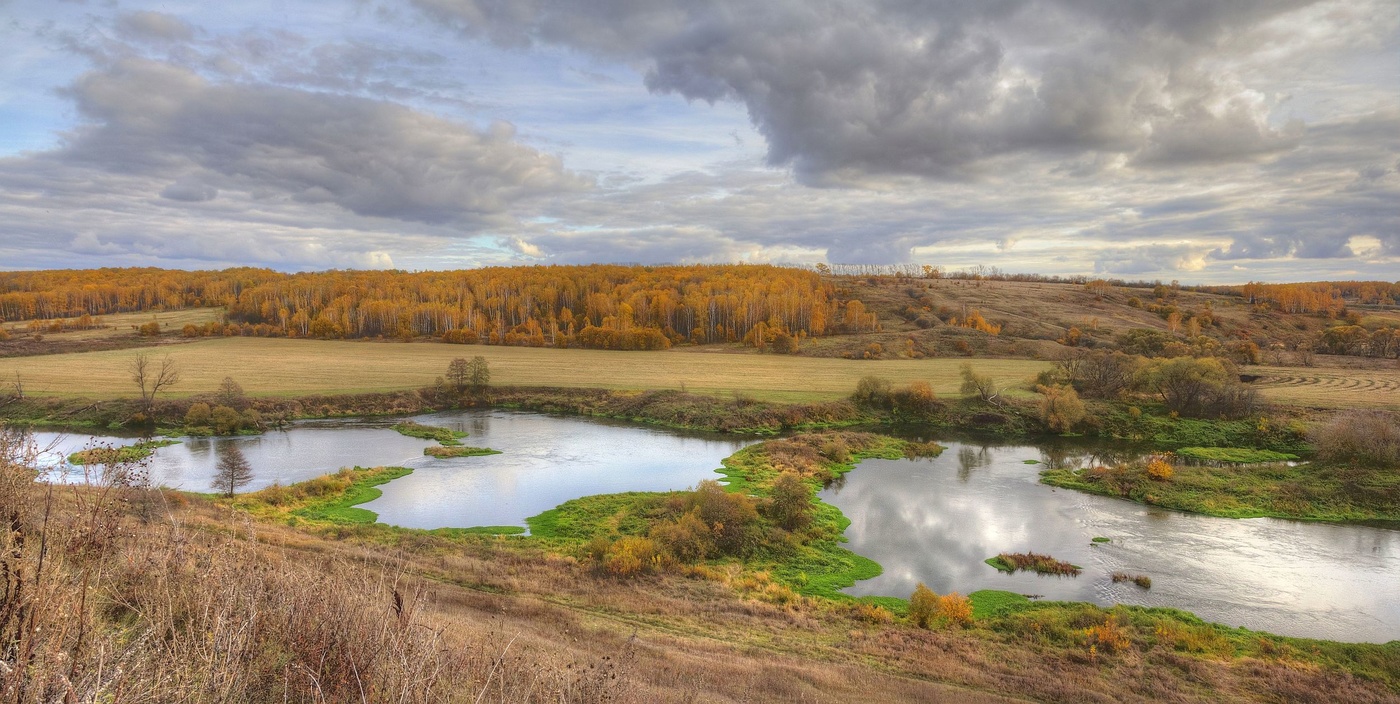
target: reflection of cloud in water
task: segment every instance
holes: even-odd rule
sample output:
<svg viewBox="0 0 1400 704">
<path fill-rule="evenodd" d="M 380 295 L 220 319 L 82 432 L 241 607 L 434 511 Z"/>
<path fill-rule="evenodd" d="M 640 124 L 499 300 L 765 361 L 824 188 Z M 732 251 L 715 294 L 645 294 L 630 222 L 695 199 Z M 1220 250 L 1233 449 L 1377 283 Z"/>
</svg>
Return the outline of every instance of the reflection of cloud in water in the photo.
<svg viewBox="0 0 1400 704">
<path fill-rule="evenodd" d="M 581 496 L 628 491 L 656 491 L 686 489 L 705 479 L 717 479 L 721 460 L 751 441 L 724 437 L 690 436 L 666 431 L 566 417 L 482 411 L 442 413 L 416 419 L 422 422 L 470 432 L 465 444 L 503 450 L 501 455 L 451 459 L 420 458 L 410 463 L 416 472 L 382 487 L 383 496 L 362 506 L 377 512 L 385 523 L 422 528 L 488 525 L 524 525 L 524 519 Z"/>
<path fill-rule="evenodd" d="M 822 493 L 851 519 L 848 547 L 881 563 L 886 572 L 851 589 L 852 593 L 907 596 L 921 580 L 939 593 L 994 588 L 1061 599 L 1179 607 L 1220 622 L 1293 635 L 1382 642 L 1400 637 L 1400 603 L 1390 597 L 1400 578 L 1400 531 L 1265 519 L 1233 520 L 1185 514 L 1039 485 L 1036 474 L 1047 467 L 1114 463 L 1130 460 L 1132 453 L 1111 448 L 995 446 L 948 443 L 949 451 L 936 458 L 913 460 L 868 460 L 844 477 L 844 486 Z M 1003 575 L 982 562 L 1001 551 L 1048 553 L 1086 568 L 1079 578 L 1043 577 L 1031 574 Z M 1112 582 L 1107 577 L 1115 569 L 1153 577 L 1151 591 Z M 1092 546 L 1091 537 L 1112 537 L 1110 545 Z M 1025 465 L 1025 460 L 1039 457 L 1042 465 Z"/>
</svg>

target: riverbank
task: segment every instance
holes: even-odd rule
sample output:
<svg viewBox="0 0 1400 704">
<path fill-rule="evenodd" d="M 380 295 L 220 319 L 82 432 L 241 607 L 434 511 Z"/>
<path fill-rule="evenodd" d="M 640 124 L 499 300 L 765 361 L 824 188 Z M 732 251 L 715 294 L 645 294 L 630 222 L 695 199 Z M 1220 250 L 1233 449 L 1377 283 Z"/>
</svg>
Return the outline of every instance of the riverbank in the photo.
<svg viewBox="0 0 1400 704">
<path fill-rule="evenodd" d="M 974 614 L 971 626 L 929 632 L 904 624 L 908 600 L 887 598 L 854 599 L 838 592 L 842 586 L 879 572 L 879 566 L 844 549 L 840 535 L 849 521 L 834 507 L 816 501 L 811 527 L 800 544 L 785 550 L 762 549 L 743 556 L 698 561 L 656 559 L 654 568 L 621 574 L 605 567 L 611 546 L 649 538 L 668 502 L 685 492 L 614 494 L 577 499 L 529 520 L 532 537 L 486 537 L 493 529 L 420 531 L 368 523 L 305 520 L 305 505 L 262 516 L 280 522 L 298 516 L 298 527 L 329 537 L 372 545 L 440 551 L 448 545 L 479 545 L 486 539 L 493 550 L 562 556 L 592 589 L 607 591 L 627 585 L 680 580 L 676 587 L 693 594 L 693 580 L 720 585 L 744 602 L 767 605 L 814 624 L 850 620 L 881 633 L 880 639 L 923 642 L 924 634 L 972 653 L 991 647 L 1008 647 L 1024 656 L 1028 649 L 1123 678 L 1126 666 L 1168 666 L 1176 672 L 1225 665 L 1266 662 L 1323 673 L 1344 673 L 1400 693 L 1400 642 L 1384 645 L 1350 644 L 1283 637 L 1208 623 L 1179 610 L 1120 606 L 1107 609 L 1084 603 L 1033 602 L 1010 592 L 983 591 L 971 595 Z M 776 481 L 799 465 L 812 475 L 805 480 L 814 493 L 821 472 L 848 472 L 862 457 L 904 457 L 905 441 L 881 437 L 839 462 L 825 456 L 812 464 L 794 461 L 793 439 L 769 441 L 743 449 L 724 462 L 731 490 L 761 498 L 770 497 Z M 1168 676 L 1159 695 L 1179 686 Z M 819 447 L 828 443 L 816 440 L 800 444 Z M 1279 683 L 1255 683 L 1266 691 Z M 336 503 L 328 494 L 315 501 Z"/>
<path fill-rule="evenodd" d="M 249 692 L 327 692 L 334 699 L 357 699 L 357 681 L 376 682 L 375 694 L 480 693 L 488 680 L 496 692 L 591 692 L 618 702 L 690 701 L 700 692 L 724 700 L 860 699 L 876 692 L 886 701 L 1002 702 L 1005 697 L 1063 702 L 1384 701 L 1400 695 L 1400 645 L 1358 645 L 1291 639 L 1215 626 L 1173 610 L 1030 602 L 1005 592 L 973 594 L 974 616 L 968 627 L 918 628 L 868 602 L 800 596 L 790 598 L 762 571 L 738 565 L 678 566 L 625 577 L 600 570 L 559 542 L 534 538 L 392 528 L 326 509 L 360 498 L 357 487 L 395 475 L 360 469 L 354 479 L 287 491 L 287 501 L 256 511 L 227 500 L 152 490 L 61 487 L 51 492 L 26 481 L 0 483 L 0 510 L 17 518 L 18 550 L 0 553 L 13 574 L 44 568 L 44 589 L 22 641 L 37 656 L 27 661 L 24 682 L 47 688 L 69 682 L 84 691 L 128 691 L 135 683 L 232 682 Z M 203 662 L 211 636 L 238 657 Z M 773 455 L 760 466 L 736 463 L 747 477 L 769 471 Z M 107 518 L 95 525 L 84 519 L 93 505 Z M 319 691 L 290 676 L 316 676 Z M 0 463 L 0 476 L 10 478 L 17 466 Z"/>
<path fill-rule="evenodd" d="M 241 401 L 244 410 L 254 410 L 267 427 L 298 420 L 415 415 L 439 410 L 488 407 L 612 419 L 682 430 L 757 435 L 863 426 L 918 427 L 943 431 L 970 431 L 1007 438 L 1026 438 L 1053 434 L 1041 419 L 1037 397 L 1006 397 L 994 404 L 963 396 L 930 399 L 914 408 L 885 403 L 858 403 L 851 398 L 805 403 L 768 402 L 744 395 L 716 396 L 672 390 L 624 391 L 587 388 L 518 387 L 497 386 L 480 395 L 459 395 L 437 386 L 410 391 L 287 398 L 250 396 Z M 1076 429 L 1076 436 L 1133 442 L 1164 449 L 1187 447 L 1244 447 L 1293 454 L 1307 454 L 1306 430 L 1312 414 L 1275 409 L 1272 415 L 1233 420 L 1180 418 L 1153 403 L 1087 402 L 1088 414 Z M 157 427 L 177 434 L 191 404 L 212 400 L 201 396 L 159 400 L 147 425 L 131 423 L 145 409 L 134 399 L 116 398 L 101 400 L 30 396 L 0 399 L 0 419 L 12 425 L 67 429 L 77 431 L 154 432 Z"/>
<path fill-rule="evenodd" d="M 1052 469 L 1041 472 L 1041 481 L 1047 485 L 1129 500 L 1150 505 L 1219 517 L 1240 519 L 1265 517 L 1347 523 L 1385 524 L 1400 529 L 1400 475 L 1393 470 L 1315 462 L 1302 464 L 1276 462 L 1256 465 L 1233 465 L 1169 464 L 1170 472 L 1154 477 L 1142 463 L 1072 469 Z"/>
</svg>

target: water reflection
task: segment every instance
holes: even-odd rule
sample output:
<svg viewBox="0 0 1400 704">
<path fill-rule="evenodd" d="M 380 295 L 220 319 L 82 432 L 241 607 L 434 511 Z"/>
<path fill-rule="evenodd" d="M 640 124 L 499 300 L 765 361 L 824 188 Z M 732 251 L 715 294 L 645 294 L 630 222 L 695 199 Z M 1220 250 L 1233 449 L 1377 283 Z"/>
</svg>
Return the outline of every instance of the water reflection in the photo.
<svg viewBox="0 0 1400 704">
<path fill-rule="evenodd" d="M 630 491 L 658 491 L 684 489 L 706 479 L 715 479 L 722 460 L 753 440 L 688 434 L 580 419 L 488 411 L 462 411 L 422 416 L 418 421 L 468 432 L 467 444 L 503 450 L 501 455 L 452 459 L 419 458 L 410 463 L 416 472 L 381 487 L 384 496 L 361 506 L 379 513 L 382 522 L 416 528 L 461 527 L 485 525 L 524 525 L 524 519 L 581 496 Z"/>
<path fill-rule="evenodd" d="M 1178 513 L 1041 485 L 1037 480 L 1040 469 L 1116 463 L 1128 459 L 1131 450 L 1068 446 L 998 446 L 952 442 L 941 457 L 910 460 L 868 460 L 822 493 L 853 521 L 847 532 L 850 548 L 883 564 L 884 574 L 856 585 L 851 593 L 908 596 L 920 580 L 938 592 L 1002 589 L 1054 599 L 1176 607 L 1192 611 L 1209 620 L 1283 634 L 1353 641 L 1387 641 L 1400 638 L 1400 601 L 1393 598 L 1400 579 L 1400 531 L 1265 519 L 1233 520 Z M 1031 574 L 1004 575 L 983 563 L 985 558 L 1004 552 L 1043 552 L 1086 568 L 1078 578 L 1041 577 Z M 1119 570 L 1153 577 L 1149 592 L 1128 583 L 1113 584 L 1109 576 Z M 1111 537 L 1111 544 L 1092 544 L 1095 536 Z"/>
<path fill-rule="evenodd" d="M 180 444 L 158 448 L 146 462 L 151 485 L 206 493 L 213 489 L 220 448 L 235 447 L 245 456 L 253 476 L 239 491 L 254 491 L 276 483 L 286 485 L 352 466 L 400 465 L 420 457 L 429 441 L 405 437 L 388 428 L 390 422 L 378 421 L 344 421 L 297 424 L 286 430 L 272 431 L 259 436 L 204 438 L 184 438 Z M 33 435 L 39 446 L 52 446 L 41 464 L 49 468 L 51 478 L 60 481 L 84 481 L 85 473 L 82 467 L 69 465 L 63 460 L 73 452 L 95 446 L 123 446 L 139 442 L 140 438 L 40 432 Z"/>
</svg>

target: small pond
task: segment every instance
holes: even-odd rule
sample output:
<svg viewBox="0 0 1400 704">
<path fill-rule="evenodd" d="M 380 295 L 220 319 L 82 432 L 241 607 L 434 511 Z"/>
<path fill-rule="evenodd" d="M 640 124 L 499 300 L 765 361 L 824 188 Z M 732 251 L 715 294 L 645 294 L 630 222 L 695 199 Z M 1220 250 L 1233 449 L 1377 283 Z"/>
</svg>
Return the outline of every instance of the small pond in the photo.
<svg viewBox="0 0 1400 704">
<path fill-rule="evenodd" d="M 1281 634 L 1348 641 L 1384 642 L 1400 638 L 1400 530 L 1268 519 L 1223 519 L 1148 507 L 1123 500 L 1052 488 L 1037 482 L 1043 467 L 1103 461 L 1089 450 L 944 441 L 948 449 L 938 457 L 912 460 L 866 460 L 821 495 L 853 520 L 846 532 L 849 548 L 882 564 L 885 573 L 848 589 L 851 594 L 908 596 L 920 581 L 939 593 L 1000 589 L 1049 599 L 1173 607 L 1189 610 L 1207 620 Z M 1003 574 L 983 562 L 1000 552 L 1044 553 L 1085 568 L 1078 577 L 1041 576 L 1031 573 Z M 1114 571 L 1150 576 L 1151 590 L 1110 581 Z M 1111 543 L 1093 544 L 1094 537 L 1109 537 Z"/>
<path fill-rule="evenodd" d="M 254 491 L 276 483 L 291 484 L 351 466 L 403 466 L 415 469 L 412 474 L 380 487 L 384 496 L 360 506 L 378 513 L 382 522 L 412 528 L 467 527 L 489 525 L 525 525 L 524 519 L 581 496 L 629 491 L 660 491 L 686 489 L 706 479 L 718 479 L 722 460 L 755 439 L 689 434 L 632 425 L 528 413 L 476 410 L 437 413 L 415 417 L 417 422 L 468 432 L 463 444 L 498 449 L 504 454 L 445 459 L 424 456 L 423 450 L 436 442 L 403 436 L 390 428 L 397 419 L 334 420 L 298 422 L 288 429 L 257 436 L 185 439 L 181 444 L 158 448 L 148 461 L 151 484 L 191 491 L 211 491 L 221 446 L 238 446 L 253 469 L 253 480 L 240 491 Z M 65 479 L 82 481 L 83 467 L 62 467 L 60 458 L 96 443 L 115 446 L 135 443 L 138 439 L 43 432 L 34 435 L 41 447 L 53 446 L 47 460 Z"/>
</svg>

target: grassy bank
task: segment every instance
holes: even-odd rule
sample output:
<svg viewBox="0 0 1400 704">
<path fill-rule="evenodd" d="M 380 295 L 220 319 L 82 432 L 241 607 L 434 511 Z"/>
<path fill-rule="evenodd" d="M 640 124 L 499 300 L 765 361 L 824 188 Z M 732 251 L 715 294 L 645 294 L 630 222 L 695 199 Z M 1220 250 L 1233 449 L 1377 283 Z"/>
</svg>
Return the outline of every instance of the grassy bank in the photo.
<svg viewBox="0 0 1400 704">
<path fill-rule="evenodd" d="M 501 452 L 490 448 L 457 445 L 451 446 L 431 446 L 424 449 L 424 455 L 444 459 L 502 454 Z"/>
<path fill-rule="evenodd" d="M 378 486 L 411 473 L 410 468 L 394 467 L 361 468 L 357 467 L 287 486 L 275 485 L 256 492 L 240 495 L 228 501 L 234 507 L 266 519 L 278 520 L 294 525 L 302 521 L 343 525 L 367 525 L 376 523 L 378 516 L 373 511 L 355 507 L 383 496 Z"/>
<path fill-rule="evenodd" d="M 813 510 L 800 531 L 790 531 L 775 539 L 766 539 L 743 556 L 721 556 L 705 562 L 715 569 L 730 565 L 766 575 L 777 587 L 772 592 L 786 597 L 800 595 L 850 600 L 838 590 L 881 573 L 879 565 L 844 548 L 842 534 L 850 522 L 837 508 L 815 498 L 823 480 L 850 471 L 862 458 L 903 458 L 907 449 L 920 445 L 886 436 L 843 432 L 805 436 L 815 442 L 803 442 L 803 438 L 775 440 L 750 446 L 725 459 L 720 473 L 729 491 L 762 499 L 772 496 L 775 482 L 785 471 L 800 474 Z M 598 539 L 613 540 L 648 535 L 665 510 L 665 504 L 679 493 L 631 493 L 581 497 L 527 520 L 533 536 L 553 541 L 560 549 L 571 550 Z M 818 453 L 824 445 L 832 458 Z"/>
<path fill-rule="evenodd" d="M 468 433 L 444 428 L 421 424 L 411 420 L 405 420 L 392 426 L 393 430 L 404 436 L 437 441 L 442 446 L 448 447 L 461 445 L 460 439 L 467 437 Z"/>
<path fill-rule="evenodd" d="M 77 465 L 113 464 L 135 463 L 145 459 L 152 455 L 157 448 L 180 444 L 180 440 L 166 439 L 158 440 L 146 440 L 130 445 L 114 447 L 96 447 L 78 451 L 69 455 L 67 459 L 70 464 Z"/>
<path fill-rule="evenodd" d="M 1041 473 L 1041 481 L 1052 486 L 1129 499 L 1146 504 L 1228 518 L 1270 517 L 1341 522 L 1400 522 L 1400 475 L 1393 471 L 1315 463 L 1299 464 L 1274 463 L 1261 465 L 1173 465 L 1168 478 L 1153 478 L 1144 467 L 1135 465 L 1078 469 L 1053 469 Z"/>
<path fill-rule="evenodd" d="M 879 573 L 879 566 L 844 549 L 841 534 L 848 522 L 836 508 L 814 500 L 810 523 L 789 534 L 798 540 L 769 539 L 740 556 L 716 556 L 696 562 L 655 557 L 652 568 L 618 573 L 606 567 L 617 545 L 658 538 L 656 526 L 673 516 L 674 502 L 687 492 L 614 494 L 579 498 L 529 519 L 532 538 L 490 542 L 492 549 L 518 556 L 540 550 L 561 556 L 574 583 L 607 593 L 655 586 L 693 596 L 716 584 L 751 609 L 773 609 L 805 624 L 804 646 L 785 641 L 784 649 L 806 648 L 829 623 L 866 635 L 838 638 L 841 650 L 901 671 L 917 667 L 912 659 L 929 657 L 927 648 L 953 648 L 961 657 L 979 660 L 989 651 L 1013 663 L 1032 655 L 1053 659 L 1076 685 L 1056 695 L 1024 684 L 998 686 L 1052 700 L 1073 701 L 1105 681 L 1119 700 L 1172 698 L 1188 701 L 1259 692 L 1262 699 L 1292 700 L 1323 696 L 1342 702 L 1374 690 L 1400 695 L 1400 642 L 1383 645 L 1350 644 L 1283 637 L 1211 624 L 1180 610 L 1121 606 L 1108 609 L 1083 603 L 1034 602 L 1011 592 L 988 590 L 971 593 L 972 622 L 929 632 L 904 624 L 909 602 L 896 598 L 853 599 L 839 592 L 842 587 Z M 894 458 L 934 450 L 884 436 L 836 432 L 767 441 L 744 449 L 727 459 L 723 470 L 733 494 L 771 501 L 783 476 L 797 473 L 813 494 L 824 479 L 847 471 L 864 457 Z M 235 504 L 266 517 L 371 544 L 452 554 L 507 529 L 419 531 L 367 524 L 363 515 L 344 516 L 336 511 L 363 499 L 362 488 L 392 475 L 395 470 L 346 470 L 327 493 L 289 488 L 301 500 L 281 501 L 274 489 L 235 499 Z M 1202 684 L 1200 677 L 1219 668 L 1249 676 L 1246 689 L 1220 689 L 1221 681 Z M 780 632 L 756 633 L 744 627 L 725 636 L 746 643 L 767 643 Z M 627 621 L 670 629 L 669 616 L 656 612 Z M 1153 683 L 1144 690 L 1135 678 L 1150 672 Z M 708 621 L 687 628 L 726 628 Z M 1302 679 L 1288 673 L 1313 673 Z"/>
</svg>

